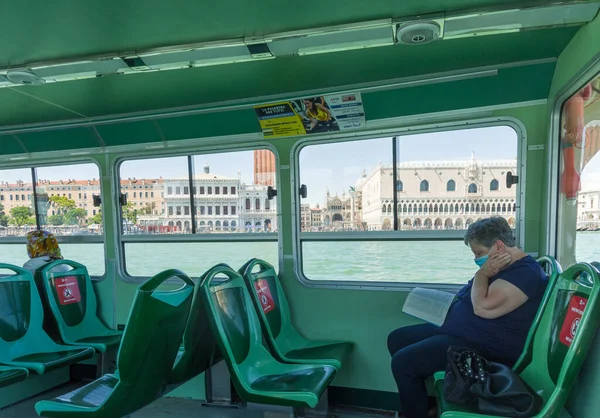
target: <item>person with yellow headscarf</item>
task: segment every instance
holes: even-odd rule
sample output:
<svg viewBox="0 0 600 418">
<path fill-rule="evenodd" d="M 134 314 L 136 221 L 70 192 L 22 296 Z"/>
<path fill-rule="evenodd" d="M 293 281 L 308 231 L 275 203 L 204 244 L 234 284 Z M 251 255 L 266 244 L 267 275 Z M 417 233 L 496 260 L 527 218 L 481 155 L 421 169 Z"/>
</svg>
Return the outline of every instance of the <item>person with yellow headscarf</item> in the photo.
<svg viewBox="0 0 600 418">
<path fill-rule="evenodd" d="M 36 230 L 28 233 L 26 246 L 29 259 L 22 267 L 29 270 L 35 275 L 35 271 L 47 264 L 59 259 L 63 259 L 56 237 L 50 232 L 43 230 Z M 58 267 L 62 268 L 59 270 L 66 271 L 70 269 L 66 266 L 56 266 L 59 271 Z"/>
</svg>

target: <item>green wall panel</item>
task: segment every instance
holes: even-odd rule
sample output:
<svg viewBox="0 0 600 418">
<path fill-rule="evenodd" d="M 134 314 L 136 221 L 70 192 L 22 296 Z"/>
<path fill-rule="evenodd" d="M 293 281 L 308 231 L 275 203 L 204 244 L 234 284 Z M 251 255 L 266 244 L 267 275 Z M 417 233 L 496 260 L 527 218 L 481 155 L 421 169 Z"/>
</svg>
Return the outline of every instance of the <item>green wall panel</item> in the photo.
<svg viewBox="0 0 600 418">
<path fill-rule="evenodd" d="M 152 121 L 138 121 L 136 122 L 127 122 L 118 124 L 100 125 L 96 128 L 107 146 L 159 142 L 162 140 L 159 132 Z"/>
<path fill-rule="evenodd" d="M 157 121 L 167 140 L 175 140 L 216 136 L 232 135 L 256 132 L 260 131 L 260 126 L 253 110 L 238 110 L 240 111 L 222 112 L 189 116 L 160 119 Z"/>
<path fill-rule="evenodd" d="M 100 147 L 101 145 L 97 138 L 91 130 L 86 128 L 72 128 L 66 129 L 33 132 L 20 133 L 19 137 L 27 150 L 30 152 L 41 152 L 61 150 L 71 150 L 76 149 Z"/>
</svg>

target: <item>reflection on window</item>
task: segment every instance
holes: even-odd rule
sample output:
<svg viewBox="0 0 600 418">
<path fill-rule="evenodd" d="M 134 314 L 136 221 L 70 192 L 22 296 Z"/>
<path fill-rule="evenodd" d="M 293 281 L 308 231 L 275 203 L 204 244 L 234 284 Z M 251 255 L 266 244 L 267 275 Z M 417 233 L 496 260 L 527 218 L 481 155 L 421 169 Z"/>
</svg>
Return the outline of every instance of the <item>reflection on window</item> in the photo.
<svg viewBox="0 0 600 418">
<path fill-rule="evenodd" d="M 141 193 L 129 199 L 127 206 L 123 207 L 124 234 L 179 234 L 210 233 L 273 232 L 277 230 L 276 197 L 263 206 L 260 201 L 267 201 L 267 186 L 275 186 L 275 161 L 273 153 L 267 150 L 237 152 L 125 161 L 121 164 L 120 173 L 122 192 L 130 190 L 147 189 L 151 197 Z M 189 159 L 194 170 L 189 173 Z M 250 227 L 240 228 L 242 224 Z"/>
<path fill-rule="evenodd" d="M 561 116 L 559 177 L 559 213 L 557 237 L 558 261 L 566 268 L 578 261 L 588 262 L 600 261 L 600 209 L 596 203 L 600 198 L 600 158 L 598 154 L 600 146 L 600 77 L 597 77 L 568 99 L 563 107 Z"/>
<path fill-rule="evenodd" d="M 305 146 L 300 153 L 300 183 L 307 186 L 307 198 L 301 201 L 300 216 L 301 232 L 359 231 L 378 231 L 394 229 L 397 216 L 397 230 L 448 229 L 464 229 L 478 219 L 495 215 L 504 216 L 512 227 L 516 226 L 516 187 L 500 189 L 498 179 L 505 178 L 507 172 L 517 173 L 517 134 L 511 127 L 486 127 L 397 137 L 397 180 L 393 181 L 392 149 L 393 138 L 386 138 Z M 394 211 L 394 196 L 398 205 Z M 498 186 L 488 188 L 482 185 Z"/>
</svg>

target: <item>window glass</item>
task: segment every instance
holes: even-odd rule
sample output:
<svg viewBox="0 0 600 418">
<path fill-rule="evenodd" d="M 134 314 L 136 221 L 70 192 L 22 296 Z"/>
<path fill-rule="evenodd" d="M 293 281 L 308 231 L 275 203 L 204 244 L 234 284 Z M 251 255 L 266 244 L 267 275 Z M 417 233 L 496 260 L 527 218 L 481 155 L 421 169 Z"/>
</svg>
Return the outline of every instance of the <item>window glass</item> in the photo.
<svg viewBox="0 0 600 418">
<path fill-rule="evenodd" d="M 306 277 L 313 280 L 402 281 L 419 281 L 447 283 L 464 283 L 475 266 L 468 248 L 460 241 L 418 241 L 404 242 L 374 241 L 343 241 L 343 234 L 338 242 L 312 241 L 309 232 L 397 231 L 463 230 L 475 220 L 496 215 L 504 217 L 512 227 L 516 227 L 517 187 L 506 188 L 507 172 L 517 173 L 518 138 L 513 128 L 501 126 L 431 133 L 330 144 L 308 145 L 300 151 L 300 182 L 306 185 L 309 196 L 301 201 L 300 216 L 303 270 Z M 432 267 L 424 271 L 422 260 L 411 260 L 408 253 L 435 258 L 438 272 Z M 395 141 L 397 177 L 394 182 L 393 150 Z M 332 251 L 339 255 L 328 258 L 323 255 Z M 404 268 L 392 267 L 396 259 Z M 321 260 L 336 260 L 326 264 Z M 394 208 L 394 192 L 397 204 Z"/>
<path fill-rule="evenodd" d="M 100 208 L 93 206 L 93 195 L 100 195 L 99 172 L 97 165 L 89 163 L 66 165 L 36 167 L 35 172 L 37 181 L 34 195 L 32 168 L 4 170 L 0 172 L 0 236 L 15 236 L 24 237 L 30 231 L 36 229 L 36 208 L 39 221 L 39 227 L 55 234 L 59 243 L 63 257 L 86 265 L 91 275 L 103 275 L 105 270 L 104 263 L 104 245 L 100 243 L 87 243 L 71 244 L 62 242 L 60 237 L 102 235 Z M 28 259 L 25 244 L 0 244 L 3 252 L 3 262 L 22 266 Z"/>
<path fill-rule="evenodd" d="M 157 269 L 177 267 L 196 277 L 215 264 L 225 262 L 236 268 L 255 256 L 277 264 L 277 199 L 268 200 L 267 191 L 269 186 L 275 187 L 275 161 L 273 153 L 268 150 L 256 150 L 130 161 L 123 162 L 121 166 L 121 183 L 136 184 L 143 178 L 148 186 L 160 182 L 161 186 L 168 193 L 160 195 L 156 193 L 155 206 L 161 209 L 149 216 L 137 214 L 136 222 L 128 226 L 131 233 L 144 234 L 155 234 L 158 242 L 161 234 L 222 234 L 222 241 L 206 243 L 194 242 L 189 243 L 157 242 L 142 243 L 125 241 L 125 263 L 128 274 L 134 276 L 148 276 L 156 273 Z M 231 235 L 240 233 L 271 233 L 273 238 L 268 241 L 256 241 L 232 242 L 228 240 Z M 191 162 L 192 171 L 188 170 Z"/>
<path fill-rule="evenodd" d="M 190 199 L 188 195 L 181 195 L 181 190 L 189 186 L 187 156 L 124 161 L 120 166 L 120 173 L 121 193 L 128 195 L 127 204 L 122 207 L 122 221 L 124 234 L 182 234 L 191 233 Z M 134 196 L 134 191 L 150 191 L 150 198 L 140 193 Z M 184 208 L 186 205 L 188 209 L 187 215 Z"/>
<path fill-rule="evenodd" d="M 558 198 L 559 210 L 557 234 L 557 257 L 564 269 L 578 261 L 587 262 L 600 261 L 600 194 L 600 157 L 597 153 L 600 149 L 600 83 L 600 77 L 596 77 L 565 102 L 562 109 L 559 141 L 560 145 L 559 168 L 559 200 Z"/>
</svg>

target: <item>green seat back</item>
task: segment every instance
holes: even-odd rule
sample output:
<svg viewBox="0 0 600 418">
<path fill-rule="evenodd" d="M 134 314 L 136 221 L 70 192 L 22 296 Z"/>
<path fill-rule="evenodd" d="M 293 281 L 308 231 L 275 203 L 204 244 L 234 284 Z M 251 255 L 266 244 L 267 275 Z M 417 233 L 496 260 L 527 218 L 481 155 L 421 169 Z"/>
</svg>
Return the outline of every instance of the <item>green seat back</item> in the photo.
<svg viewBox="0 0 600 418">
<path fill-rule="evenodd" d="M 284 364 L 277 362 L 263 345 L 261 326 L 250 296 L 243 279 L 239 273 L 224 265 L 217 265 L 208 271 L 201 285 L 201 293 L 208 312 L 210 325 L 219 348 L 228 366 L 234 386 L 243 400 L 254 402 L 293 406 L 315 406 L 320 396 L 335 374 L 335 368 L 328 366 Z M 227 280 L 219 281 L 219 275 L 225 275 Z"/>
<path fill-rule="evenodd" d="M 207 312 L 200 293 L 201 284 L 206 278 L 208 271 L 201 276 L 195 288 L 190 311 L 183 336 L 183 342 L 176 359 L 171 378 L 170 383 L 175 384 L 182 383 L 202 373 L 222 359 L 220 352 L 216 346 L 216 342 L 208 321 Z"/>
<path fill-rule="evenodd" d="M 60 332 L 58 326 L 58 324 L 50 306 L 48 297 L 41 272 L 45 266 L 42 266 L 33 273 L 34 280 L 39 294 L 42 305 L 44 316 L 42 327 L 47 334 L 57 343 L 64 343 L 60 336 Z"/>
<path fill-rule="evenodd" d="M 43 311 L 38 291 L 32 275 L 28 270 L 13 265 L 1 263 L 0 269 L 12 270 L 16 274 L 0 278 L 0 364 L 29 367 L 41 374 L 48 368 L 34 363 L 53 363 L 56 367 L 58 359 L 48 360 L 56 356 L 47 353 L 63 353 L 70 350 L 76 350 L 72 347 L 62 346 L 55 343 L 42 328 L 43 318 Z M 94 354 L 92 349 L 90 355 L 83 353 L 83 357 L 89 358 Z"/>
<path fill-rule="evenodd" d="M 121 332 L 109 329 L 97 316 L 97 300 L 91 279 L 85 266 L 74 261 L 60 259 L 46 265 L 38 271 L 48 298 L 48 303 L 56 321 L 61 338 L 66 344 L 90 346 L 101 352 L 106 351 L 106 345 L 99 342 L 104 337 L 120 336 Z M 59 266 L 69 266 L 71 271 L 52 271 Z"/>
<path fill-rule="evenodd" d="M 164 394 L 170 379 L 174 361 L 181 343 L 194 292 L 194 282 L 180 270 L 165 270 L 139 286 L 129 316 L 123 335 L 117 358 L 117 372 L 113 375 L 106 375 L 90 384 L 50 401 L 41 401 L 36 404 L 36 410 L 40 416 L 57 417 L 118 417 L 125 416 L 149 404 Z M 168 279 L 176 276 L 186 283 L 181 288 L 171 291 L 160 291 L 156 289 Z"/>
<path fill-rule="evenodd" d="M 258 259 L 251 259 L 237 271 L 242 274 L 252 299 L 255 309 L 259 316 L 270 348 L 274 355 L 283 362 L 286 353 L 307 345 L 306 341 L 292 324 L 288 302 L 274 267 L 265 261 Z"/>
<path fill-rule="evenodd" d="M 513 367 L 514 370 L 519 373 L 530 363 L 532 355 L 532 347 L 534 338 L 542 318 L 543 314 L 553 290 L 558 277 L 563 271 L 559 263 L 552 256 L 542 256 L 536 260 L 542 267 L 549 277 L 547 286 L 539 307 L 531 326 L 521 355 Z"/>
<path fill-rule="evenodd" d="M 544 409 L 538 416 L 552 416 L 561 409 L 565 401 L 584 360 L 600 321 L 600 305 L 599 301 L 600 281 L 597 270 L 588 263 L 577 263 L 559 275 L 549 297 L 533 340 L 531 361 L 520 374 L 524 380 L 542 396 L 545 402 Z"/>
</svg>

